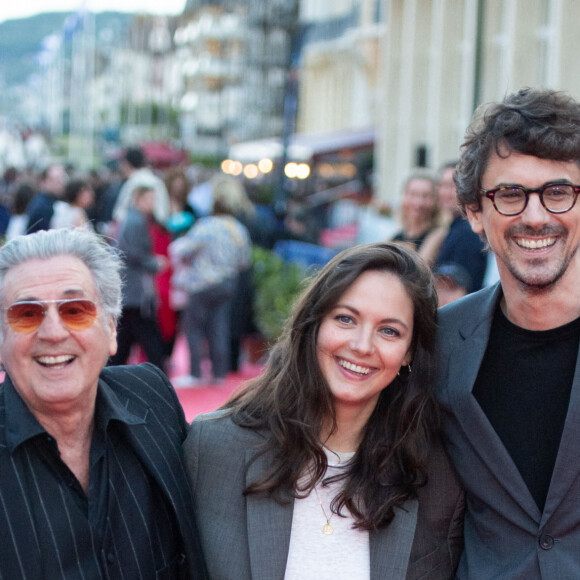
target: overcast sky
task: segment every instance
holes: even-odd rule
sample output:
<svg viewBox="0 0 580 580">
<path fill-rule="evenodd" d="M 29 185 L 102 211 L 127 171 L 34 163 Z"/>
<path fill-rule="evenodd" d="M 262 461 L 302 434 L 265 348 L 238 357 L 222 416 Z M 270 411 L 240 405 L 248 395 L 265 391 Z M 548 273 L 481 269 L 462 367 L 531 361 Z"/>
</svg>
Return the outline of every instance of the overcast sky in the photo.
<svg viewBox="0 0 580 580">
<path fill-rule="evenodd" d="M 56 11 L 74 11 L 83 7 L 93 12 L 100 12 L 108 10 L 157 14 L 169 14 L 173 15 L 182 13 L 186 0 L 0 0 L 0 22 L 9 19 L 22 18 L 43 12 Z"/>
</svg>

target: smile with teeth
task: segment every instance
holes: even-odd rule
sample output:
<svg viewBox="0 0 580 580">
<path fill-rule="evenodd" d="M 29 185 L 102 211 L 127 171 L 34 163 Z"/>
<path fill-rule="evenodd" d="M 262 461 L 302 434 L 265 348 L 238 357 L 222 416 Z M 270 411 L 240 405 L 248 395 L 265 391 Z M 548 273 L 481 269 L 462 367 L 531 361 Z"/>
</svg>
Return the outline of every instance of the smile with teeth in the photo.
<svg viewBox="0 0 580 580">
<path fill-rule="evenodd" d="M 41 356 L 36 359 L 38 362 L 44 365 L 59 365 L 67 363 L 74 359 L 74 355 L 59 355 L 57 356 Z"/>
<path fill-rule="evenodd" d="M 338 359 L 338 364 L 344 368 L 350 371 L 358 374 L 367 375 L 371 372 L 372 369 L 368 367 L 365 367 L 351 363 L 343 359 Z"/>
<path fill-rule="evenodd" d="M 557 238 L 552 237 L 548 238 L 539 239 L 521 238 L 517 238 L 516 241 L 517 245 L 523 248 L 528 249 L 541 249 L 546 248 L 555 244 Z"/>
</svg>

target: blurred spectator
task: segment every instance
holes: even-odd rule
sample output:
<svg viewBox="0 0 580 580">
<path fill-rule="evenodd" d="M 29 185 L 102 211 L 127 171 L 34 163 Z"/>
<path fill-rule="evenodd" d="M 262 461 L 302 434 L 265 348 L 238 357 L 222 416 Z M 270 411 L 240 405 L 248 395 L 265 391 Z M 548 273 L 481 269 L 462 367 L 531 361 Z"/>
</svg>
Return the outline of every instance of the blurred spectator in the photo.
<svg viewBox="0 0 580 580">
<path fill-rule="evenodd" d="M 0 181 L 0 197 L 7 195 L 10 196 L 15 189 L 17 184 L 18 172 L 15 167 L 10 166 L 6 168 Z"/>
<path fill-rule="evenodd" d="M 196 216 L 201 217 L 211 215 L 213 204 L 213 197 L 211 179 L 214 174 L 214 171 L 199 166 L 191 169 L 195 172 L 195 179 L 193 180 L 195 184 L 188 195 L 188 201 L 195 212 Z"/>
<path fill-rule="evenodd" d="M 445 263 L 437 266 L 434 271 L 434 282 L 437 293 L 439 308 L 466 295 L 471 284 L 471 277 L 465 268 L 458 264 L 450 263 Z"/>
<path fill-rule="evenodd" d="M 457 200 L 456 188 L 453 179 L 456 162 L 446 164 L 441 168 L 439 176 L 439 197 L 442 210 L 447 214 L 449 221 L 448 232 L 442 243 L 437 256 L 436 265 L 451 263 L 461 266 L 469 275 L 470 281 L 467 287 L 467 294 L 476 291 L 482 287 L 487 265 L 487 256 L 484 243 L 477 234 L 473 232 L 469 223 L 461 214 Z"/>
<path fill-rule="evenodd" d="M 122 252 L 125 265 L 123 295 L 123 309 L 118 328 L 117 340 L 118 346 L 117 353 L 109 359 L 112 366 L 126 364 L 133 345 L 138 343 L 142 347 L 149 361 L 164 370 L 165 364 L 164 346 L 157 320 L 157 309 L 158 303 L 154 280 L 154 275 L 167 267 L 167 261 L 164 257 L 155 255 L 149 230 L 149 224 L 153 218 L 156 196 L 155 191 L 146 187 L 136 187 L 132 192 L 132 204 L 128 207 L 125 218 L 119 225 L 118 247 Z"/>
<path fill-rule="evenodd" d="M 54 202 L 59 199 L 62 198 L 68 178 L 65 168 L 61 165 L 51 165 L 43 171 L 40 178 L 39 189 L 27 207 L 28 222 L 26 230 L 28 234 L 41 230 L 46 230 L 50 229 L 50 225 L 54 210 Z"/>
<path fill-rule="evenodd" d="M 405 181 L 400 210 L 400 220 L 402 228 L 392 239 L 392 241 L 401 243 L 415 250 L 431 265 L 435 262 L 441 243 L 445 236 L 446 230 L 440 223 L 439 201 L 437 193 L 436 181 L 432 173 L 426 169 L 420 168 L 413 171 Z"/>
<path fill-rule="evenodd" d="M 127 175 L 122 171 L 119 163 L 115 161 L 110 164 L 111 175 L 107 185 L 103 184 L 103 189 L 100 194 L 96 196 L 96 201 L 93 213 L 93 218 L 98 232 L 108 236 L 115 236 L 113 217 L 114 209 L 118 199 L 121 188 L 127 179 Z"/>
<path fill-rule="evenodd" d="M 126 150 L 123 158 L 119 161 L 119 165 L 123 174 L 127 176 L 127 180 L 123 184 L 120 189 L 115 205 L 112 218 L 118 222 L 124 221 L 128 209 L 131 203 L 132 195 L 133 190 L 138 187 L 146 187 L 155 191 L 155 202 L 153 214 L 158 223 L 165 224 L 170 214 L 168 193 L 164 183 L 147 165 L 145 156 L 141 148 L 137 147 L 131 147 Z"/>
<path fill-rule="evenodd" d="M 169 360 L 172 354 L 177 335 L 180 310 L 174 308 L 171 299 L 171 278 L 173 273 L 173 269 L 170 263 L 168 255 L 168 248 L 173 239 L 172 235 L 163 225 L 158 223 L 155 219 L 151 219 L 149 223 L 149 231 L 153 246 L 153 250 L 154 254 L 165 257 L 168 266 L 156 274 L 154 280 L 158 300 L 157 317 L 158 325 L 163 339 L 165 359 Z"/>
<path fill-rule="evenodd" d="M 196 215 L 194 210 L 188 201 L 188 197 L 191 187 L 186 173 L 181 168 L 171 168 L 165 171 L 164 182 L 169 195 L 170 215 L 166 223 L 166 227 L 171 233 L 174 239 L 186 233 L 191 227 L 195 219 Z"/>
<path fill-rule="evenodd" d="M 28 216 L 26 212 L 28 206 L 35 194 L 33 187 L 28 183 L 22 183 L 17 186 L 13 199 L 11 213 L 6 232 L 6 239 L 9 240 L 18 235 L 25 235 L 28 223 Z"/>
<path fill-rule="evenodd" d="M 262 247 L 269 242 L 270 235 L 269 222 L 259 217 L 250 199 L 244 186 L 240 180 L 224 174 L 216 174 L 211 181 L 213 190 L 217 192 L 217 199 L 231 199 L 231 210 L 235 218 L 245 226 L 248 231 L 251 243 Z M 253 301 L 254 293 L 253 273 L 251 263 L 245 268 L 240 270 L 237 288 L 230 311 L 230 371 L 238 371 L 241 355 L 242 339 L 255 333 Z"/>
<path fill-rule="evenodd" d="M 93 189 L 89 183 L 82 179 L 73 179 L 67 183 L 62 200 L 58 200 L 54 201 L 53 214 L 50 224 L 50 228 L 66 228 L 85 227 L 93 229 L 88 217 L 87 211 L 93 206 L 95 197 Z"/>
<path fill-rule="evenodd" d="M 213 183 L 213 215 L 198 219 L 186 235 L 174 241 L 170 247 L 170 255 L 175 269 L 171 284 L 188 293 L 188 299 L 182 317 L 182 329 L 187 339 L 190 355 L 190 375 L 179 377 L 173 381 L 176 387 L 194 386 L 202 383 L 201 362 L 204 352 L 204 340 L 208 343 L 214 383 L 221 383 L 230 369 L 231 343 L 231 312 L 236 294 L 239 290 L 239 274 L 251 266 L 251 245 L 249 233 L 245 226 L 234 217 L 246 208 L 248 202 L 243 189 L 231 186 L 231 182 L 224 181 L 224 187 L 217 187 Z"/>
</svg>

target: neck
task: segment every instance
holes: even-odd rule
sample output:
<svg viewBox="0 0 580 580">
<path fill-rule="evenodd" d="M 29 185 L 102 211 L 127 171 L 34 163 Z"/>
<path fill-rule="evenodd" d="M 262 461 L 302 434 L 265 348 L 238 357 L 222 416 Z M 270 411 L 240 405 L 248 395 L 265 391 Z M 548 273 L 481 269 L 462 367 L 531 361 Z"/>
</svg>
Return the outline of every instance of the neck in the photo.
<svg viewBox="0 0 580 580">
<path fill-rule="evenodd" d="M 515 281 L 510 276 L 508 283 L 504 282 L 505 277 L 501 277 L 502 281 L 503 295 L 500 305 L 504 314 L 510 322 L 528 330 L 547 330 L 561 326 L 580 317 L 580 302 L 577 297 L 579 279 L 567 273 L 557 282 L 551 286 L 541 291 L 527 291 L 520 283 Z"/>
<path fill-rule="evenodd" d="M 405 227 L 405 235 L 410 238 L 418 237 L 428 230 L 430 226 L 430 222 L 422 222 L 420 223 L 412 224 Z"/>
<path fill-rule="evenodd" d="M 77 478 L 84 491 L 88 493 L 89 475 L 89 466 L 90 450 L 94 426 L 94 406 L 88 413 L 81 411 L 67 414 L 63 416 L 46 415 L 34 413 L 39 422 L 52 437 L 56 440 L 61 459 Z"/>
<path fill-rule="evenodd" d="M 326 447 L 334 451 L 347 453 L 356 451 L 362 441 L 364 429 L 373 410 L 377 402 L 373 402 L 372 406 L 360 407 L 345 407 L 337 405 L 335 409 L 337 426 L 336 430 L 332 434 L 329 427 L 323 429 L 321 440 Z"/>
</svg>

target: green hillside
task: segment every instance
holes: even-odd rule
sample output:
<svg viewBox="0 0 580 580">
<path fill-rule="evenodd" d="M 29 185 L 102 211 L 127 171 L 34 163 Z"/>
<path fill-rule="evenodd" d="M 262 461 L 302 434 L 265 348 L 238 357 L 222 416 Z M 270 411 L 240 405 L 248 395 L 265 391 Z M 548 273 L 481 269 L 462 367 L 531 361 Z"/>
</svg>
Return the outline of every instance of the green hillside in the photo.
<svg viewBox="0 0 580 580">
<path fill-rule="evenodd" d="M 25 83 L 28 77 L 37 70 L 37 63 L 36 58 L 42 47 L 42 40 L 51 34 L 62 34 L 66 18 L 72 13 L 68 12 L 49 12 L 22 19 L 8 20 L 0 23 L 0 87 L 9 88 Z M 97 32 L 108 27 L 119 30 L 133 16 L 129 14 L 113 12 L 103 12 L 96 15 L 95 24 Z"/>
</svg>

